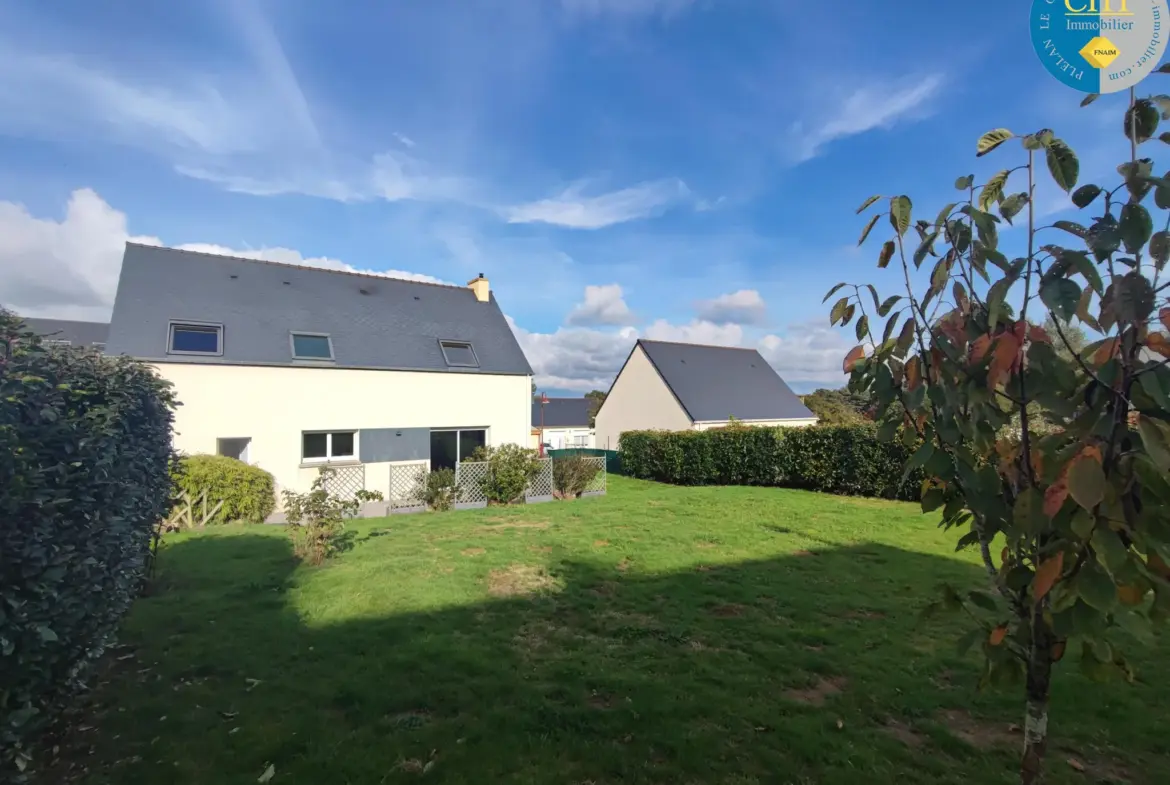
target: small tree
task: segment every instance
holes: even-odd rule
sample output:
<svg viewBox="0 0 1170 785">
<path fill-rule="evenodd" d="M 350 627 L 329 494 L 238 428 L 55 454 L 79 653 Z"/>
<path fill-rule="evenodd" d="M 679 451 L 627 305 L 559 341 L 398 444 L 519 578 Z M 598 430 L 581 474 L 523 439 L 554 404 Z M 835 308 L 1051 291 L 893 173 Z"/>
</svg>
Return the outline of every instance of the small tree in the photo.
<svg viewBox="0 0 1170 785">
<path fill-rule="evenodd" d="M 606 393 L 600 390 L 593 390 L 583 396 L 590 401 L 588 411 L 588 424 L 590 428 L 595 427 L 595 422 L 596 416 L 607 396 Z"/>
<path fill-rule="evenodd" d="M 583 493 L 601 470 L 596 460 L 591 460 L 579 455 L 575 455 L 570 457 L 553 460 L 553 476 L 554 488 L 561 498 L 577 498 Z"/>
<path fill-rule="evenodd" d="M 429 509 L 436 511 L 445 511 L 451 509 L 455 501 L 456 495 L 456 476 L 454 470 L 449 468 L 441 468 L 425 474 L 419 481 L 418 495 L 426 504 Z"/>
<path fill-rule="evenodd" d="M 344 530 L 344 521 L 357 515 L 362 503 L 383 500 L 382 494 L 376 491 L 358 490 L 352 500 L 346 500 L 332 494 L 328 489 L 328 481 L 336 472 L 330 468 L 324 466 L 314 480 L 310 492 L 300 493 L 290 490 L 283 491 L 284 506 L 289 533 L 296 556 L 318 566 L 337 552 Z"/>
<path fill-rule="evenodd" d="M 539 473 L 540 461 L 536 451 L 516 444 L 505 444 L 498 447 L 483 446 L 477 449 L 470 460 L 487 462 L 487 475 L 481 482 L 481 488 L 489 502 L 497 504 L 510 504 L 518 501 L 523 497 L 529 481 Z"/>
<path fill-rule="evenodd" d="M 1136 99 L 1132 90 L 1123 123 L 1131 155 L 1118 169 L 1123 181 L 1118 186 L 1078 185 L 1079 163 L 1073 151 L 1049 129 L 1019 137 L 1001 128 L 978 139 L 977 156 L 987 155 L 1014 137 L 1022 142 L 1024 163 L 1001 170 L 979 188 L 971 175 L 957 179 L 961 201 L 944 206 L 933 221 L 913 221 L 910 197 L 870 197 L 858 212 L 883 201 L 894 232 L 877 256 L 880 269 L 894 261 L 903 293 L 883 299 L 872 285 L 853 286 L 831 307 L 832 324 L 854 324 L 859 344 L 844 358 L 852 389 L 876 395 L 882 436 L 892 439 L 901 423 L 907 438 L 923 440 L 906 469 L 925 468 L 922 509 L 942 511 L 942 527 L 960 532 L 959 545 L 977 547 L 992 590 L 961 593 L 949 587 L 931 609 L 966 609 L 982 621 L 963 641 L 983 648 L 985 683 L 1023 677 L 1026 705 L 1021 781 L 1037 782 L 1047 746 L 1049 697 L 1054 664 L 1075 657 L 1090 677 L 1132 676 L 1116 631 L 1141 633 L 1170 614 L 1170 371 L 1170 312 L 1161 275 L 1170 255 L 1170 216 L 1158 218 L 1158 232 L 1147 204 L 1170 210 L 1170 175 L 1155 177 L 1153 159 L 1138 156 L 1139 147 L 1156 136 L 1161 109 L 1170 109 L 1170 96 Z M 1094 208 L 1085 224 L 1062 220 L 1040 226 L 1033 194 L 1042 159 L 1054 181 L 1080 209 Z M 1026 223 L 1016 259 L 1000 250 L 999 228 L 1021 218 Z M 1091 342 L 1077 352 L 1068 325 L 1075 321 L 1092 333 Z M 1023 190 L 1012 192 L 1007 185 L 1014 179 L 1027 180 Z M 876 214 L 864 227 L 862 243 L 881 216 Z M 928 281 L 917 273 L 929 259 L 932 265 Z M 1039 315 L 1051 318 L 1043 328 L 1028 320 Z"/>
<path fill-rule="evenodd" d="M 819 389 L 801 397 L 802 403 L 818 417 L 818 423 L 822 425 L 859 425 L 868 422 L 854 402 L 857 397 L 840 390 Z"/>
</svg>

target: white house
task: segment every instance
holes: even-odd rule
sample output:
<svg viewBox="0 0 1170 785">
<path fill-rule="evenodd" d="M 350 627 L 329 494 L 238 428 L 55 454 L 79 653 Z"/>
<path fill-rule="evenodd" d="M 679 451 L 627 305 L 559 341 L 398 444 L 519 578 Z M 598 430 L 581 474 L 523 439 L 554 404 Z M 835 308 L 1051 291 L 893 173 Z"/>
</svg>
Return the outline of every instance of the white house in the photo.
<svg viewBox="0 0 1170 785">
<path fill-rule="evenodd" d="M 538 437 L 549 449 L 580 448 L 594 448 L 594 433 L 589 423 L 591 400 L 586 398 L 545 398 L 543 404 L 540 398 L 532 402 L 532 426 Z"/>
<path fill-rule="evenodd" d="M 812 426 L 818 421 L 756 349 L 750 349 L 638 340 L 615 380 L 595 419 L 595 440 L 598 447 L 617 450 L 622 432 L 634 430 L 702 430 L 729 425 L 732 417 L 746 425 L 763 426 Z"/>
<path fill-rule="evenodd" d="M 525 443 L 529 439 L 532 371 L 483 276 L 463 287 L 130 244 L 124 254 L 106 353 L 128 355 L 150 363 L 173 384 L 181 405 L 176 414 L 175 448 L 186 453 L 218 453 L 237 457 L 272 472 L 279 488 L 307 490 L 322 465 L 341 467 L 368 489 L 388 493 L 391 463 L 424 462 L 433 468 L 452 467 L 482 444 Z"/>
<path fill-rule="evenodd" d="M 23 323 L 26 329 L 41 337 L 44 343 L 49 344 L 88 348 L 103 351 L 108 337 L 109 325 L 105 323 L 41 318 L 23 318 Z"/>
</svg>

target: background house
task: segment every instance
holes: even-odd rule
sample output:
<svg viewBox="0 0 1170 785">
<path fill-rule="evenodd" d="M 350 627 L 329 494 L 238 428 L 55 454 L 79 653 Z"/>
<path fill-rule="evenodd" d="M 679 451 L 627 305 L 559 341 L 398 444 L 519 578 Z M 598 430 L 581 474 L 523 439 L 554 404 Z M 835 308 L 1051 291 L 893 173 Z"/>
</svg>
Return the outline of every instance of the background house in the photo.
<svg viewBox="0 0 1170 785">
<path fill-rule="evenodd" d="M 767 426 L 804 426 L 816 424 L 817 420 L 757 350 L 642 340 L 638 340 L 619 373 L 595 418 L 595 439 L 597 448 L 617 449 L 622 432 L 634 430 L 701 430 L 728 425 L 732 417 L 748 425 Z"/>
<path fill-rule="evenodd" d="M 23 322 L 27 329 L 41 337 L 45 343 L 95 348 L 104 351 L 110 329 L 108 323 L 36 318 L 24 318 Z"/>
<path fill-rule="evenodd" d="M 279 488 L 307 489 L 323 464 L 344 468 L 348 486 L 388 492 L 391 463 L 428 462 L 433 468 L 450 467 L 483 444 L 526 443 L 530 427 L 531 369 L 482 275 L 463 288 L 140 245 L 126 245 L 106 351 L 147 361 L 174 384 L 182 405 L 176 413 L 176 448 L 186 453 L 223 453 L 255 464 L 273 473 Z"/>
<path fill-rule="evenodd" d="M 594 447 L 594 434 L 589 424 L 591 407 L 593 403 L 589 398 L 550 398 L 542 405 L 539 397 L 532 402 L 532 426 L 534 431 L 538 433 L 538 444 L 543 423 L 543 442 L 553 449 L 559 449 L 575 447 L 590 448 Z"/>
</svg>

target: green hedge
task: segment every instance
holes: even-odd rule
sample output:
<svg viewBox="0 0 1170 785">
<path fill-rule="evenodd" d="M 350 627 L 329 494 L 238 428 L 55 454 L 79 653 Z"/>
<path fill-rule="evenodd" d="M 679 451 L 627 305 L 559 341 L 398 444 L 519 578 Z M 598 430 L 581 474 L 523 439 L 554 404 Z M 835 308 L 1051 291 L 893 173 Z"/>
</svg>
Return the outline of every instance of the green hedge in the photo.
<svg viewBox="0 0 1170 785">
<path fill-rule="evenodd" d="M 227 456 L 200 454 L 183 457 L 175 474 L 177 488 L 188 493 L 193 500 L 206 489 L 209 508 L 221 499 L 225 503 L 211 523 L 238 521 L 261 523 L 273 512 L 276 502 L 274 477 L 267 471 Z"/>
<path fill-rule="evenodd" d="M 775 428 L 735 427 L 703 431 L 639 431 L 622 433 L 621 450 L 623 472 L 633 477 L 683 485 L 756 485 L 800 488 L 838 494 L 917 500 L 923 475 L 916 470 L 903 484 L 901 480 L 905 465 L 914 451 L 898 442 L 879 442 L 874 425 L 852 426 L 817 426 L 805 428 Z"/>
<path fill-rule="evenodd" d="M 82 685 L 89 663 L 101 655 L 140 588 L 153 527 L 168 511 L 170 500 L 171 431 L 174 400 L 169 386 L 146 365 L 81 349 L 48 347 L 22 329 L 13 315 L 0 311 L 0 782 L 28 760 L 22 744 L 50 718 L 70 692 Z"/>
</svg>

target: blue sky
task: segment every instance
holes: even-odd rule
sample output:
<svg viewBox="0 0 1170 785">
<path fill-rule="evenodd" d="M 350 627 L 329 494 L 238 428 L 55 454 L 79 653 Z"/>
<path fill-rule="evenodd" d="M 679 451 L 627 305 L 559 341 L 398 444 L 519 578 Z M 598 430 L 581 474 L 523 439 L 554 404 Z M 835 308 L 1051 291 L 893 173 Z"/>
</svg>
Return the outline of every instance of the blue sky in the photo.
<svg viewBox="0 0 1170 785">
<path fill-rule="evenodd" d="M 325 5 L 307 0 L 219 0 L 143 5 L 0 0 L 0 302 L 27 315 L 107 318 L 123 244 L 128 238 L 310 264 L 410 274 L 461 284 L 481 271 L 488 276 L 545 390 L 577 393 L 608 385 L 637 336 L 758 347 L 796 390 L 841 385 L 840 362 L 851 337 L 829 329 L 821 296 L 836 280 L 871 281 L 893 292 L 894 276 L 874 269 L 879 233 L 861 250 L 853 248 L 863 222 L 852 211 L 870 193 L 908 193 L 926 218 L 951 199 L 956 175 L 988 176 L 1009 160 L 975 161 L 974 141 L 989 128 L 1055 128 L 1082 156 L 1083 178 L 1108 175 L 1127 152 L 1115 99 L 1078 110 L 1080 95 L 1046 74 L 1028 42 L 1028 4 L 1018 0 L 797 3 L 780 0 L 395 0 Z M 1067 205 L 1060 193 L 1046 185 L 1036 202 L 1051 217 Z"/>
</svg>

